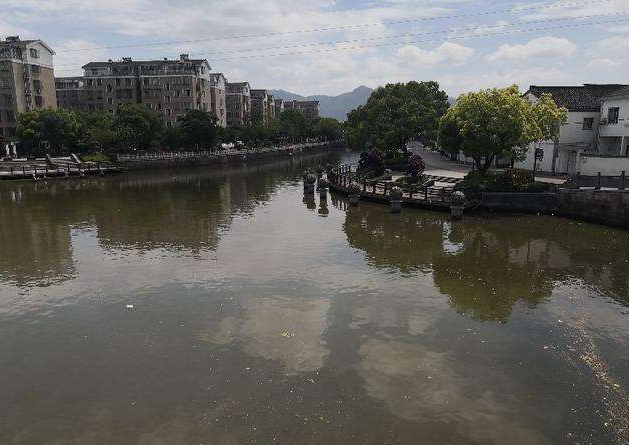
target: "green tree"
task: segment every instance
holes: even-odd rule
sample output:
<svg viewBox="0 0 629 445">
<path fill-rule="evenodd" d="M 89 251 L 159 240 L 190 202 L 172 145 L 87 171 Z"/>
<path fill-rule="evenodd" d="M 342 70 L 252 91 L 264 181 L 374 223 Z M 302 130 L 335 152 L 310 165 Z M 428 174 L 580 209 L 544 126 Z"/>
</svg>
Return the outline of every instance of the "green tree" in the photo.
<svg viewBox="0 0 629 445">
<path fill-rule="evenodd" d="M 47 109 L 45 110 L 36 110 L 20 114 L 18 118 L 19 122 L 18 133 L 19 140 L 23 146 L 32 153 L 37 155 L 45 153 L 56 155 L 68 153 L 74 150 L 77 146 L 79 136 L 80 126 L 79 120 L 73 111 L 64 109 L 52 110 Z"/>
<path fill-rule="evenodd" d="M 180 118 L 178 125 L 183 145 L 189 148 L 195 147 L 198 148 L 213 148 L 217 143 L 219 131 L 216 124 L 218 119 L 212 114 L 206 111 L 198 110 L 191 110 Z"/>
<path fill-rule="evenodd" d="M 310 135 L 312 131 L 312 126 L 302 113 L 297 110 L 290 109 L 282 112 L 280 116 L 280 122 L 282 135 L 294 141 Z"/>
<path fill-rule="evenodd" d="M 327 140 L 332 141 L 340 140 L 343 136 L 343 128 L 341 124 L 338 120 L 331 118 L 320 118 L 314 123 L 313 130 L 313 135 L 316 137 L 321 137 Z"/>
<path fill-rule="evenodd" d="M 462 95 L 455 106 L 442 117 L 440 124 L 440 147 L 451 153 L 462 152 L 473 159 L 476 167 L 480 173 L 485 173 L 497 157 L 519 160 L 524 158 L 531 144 L 557 134 L 561 123 L 565 121 L 566 114 L 551 100 L 544 98 L 538 105 L 534 105 L 521 95 L 516 85 L 508 88 L 483 90 Z"/>
<path fill-rule="evenodd" d="M 78 144 L 78 151 L 84 153 L 110 151 L 114 146 L 116 139 L 116 133 L 114 129 L 114 116 L 101 111 L 90 111 L 86 112 L 76 112 L 80 125 L 80 132 Z"/>
<path fill-rule="evenodd" d="M 136 150 L 146 150 L 158 145 L 164 129 L 164 124 L 161 118 L 157 114 L 138 104 L 124 104 L 118 107 L 114 122 L 114 130 L 116 133 L 116 143 L 117 149 L 121 152 L 126 152 Z"/>
<path fill-rule="evenodd" d="M 348 121 L 346 126 L 348 146 L 358 149 L 376 148 L 389 154 L 404 151 L 407 143 L 411 140 L 418 140 L 429 146 L 433 146 L 437 138 L 439 121 L 448 108 L 448 95 L 439 89 L 439 84 L 435 82 L 412 82 L 407 83 L 389 84 L 374 91 L 364 106 L 359 107 L 348 114 Z"/>
</svg>

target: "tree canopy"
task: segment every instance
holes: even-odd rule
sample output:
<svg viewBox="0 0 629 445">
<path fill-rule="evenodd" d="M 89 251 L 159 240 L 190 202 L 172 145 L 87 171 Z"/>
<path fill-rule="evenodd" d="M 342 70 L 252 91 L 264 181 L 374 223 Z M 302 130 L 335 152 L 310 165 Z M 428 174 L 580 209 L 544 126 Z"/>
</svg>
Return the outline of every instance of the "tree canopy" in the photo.
<svg viewBox="0 0 629 445">
<path fill-rule="evenodd" d="M 346 138 L 349 145 L 354 148 L 363 150 L 373 148 L 386 152 L 398 152 L 405 149 L 407 143 L 411 140 L 418 140 L 429 147 L 435 144 L 438 132 L 439 121 L 448 108 L 448 95 L 440 89 L 439 84 L 433 81 L 425 82 L 413 82 L 405 83 L 389 84 L 374 91 L 365 105 L 359 107 L 348 114 L 348 121 L 346 125 Z"/>
<path fill-rule="evenodd" d="M 440 121 L 439 144 L 441 148 L 451 153 L 462 152 L 473 159 L 478 171 L 485 172 L 497 157 L 519 160 L 525 157 L 531 143 L 558 137 L 560 127 L 567 119 L 567 110 L 557 107 L 551 96 L 543 96 L 537 103 L 532 103 L 521 95 L 516 85 L 501 89 L 489 89 L 462 95 L 455 106 L 447 111 Z"/>
<path fill-rule="evenodd" d="M 78 111 L 63 109 L 30 111 L 19 116 L 18 137 L 23 151 L 36 155 L 47 153 L 54 155 L 73 153 L 111 152 L 122 153 L 137 150 L 168 150 L 213 149 L 219 141 L 230 142 L 241 141 L 247 146 L 266 146 L 289 141 L 297 141 L 307 138 L 321 138 L 329 140 L 337 140 L 343 137 L 343 126 L 335 119 L 323 118 L 310 122 L 297 110 L 286 110 L 279 119 L 273 119 L 266 124 L 256 123 L 226 128 L 220 128 L 214 115 L 202 110 L 192 110 L 181 116 L 175 125 L 167 127 L 160 116 L 140 104 L 125 104 L 118 107 L 115 116 L 101 111 Z"/>
</svg>

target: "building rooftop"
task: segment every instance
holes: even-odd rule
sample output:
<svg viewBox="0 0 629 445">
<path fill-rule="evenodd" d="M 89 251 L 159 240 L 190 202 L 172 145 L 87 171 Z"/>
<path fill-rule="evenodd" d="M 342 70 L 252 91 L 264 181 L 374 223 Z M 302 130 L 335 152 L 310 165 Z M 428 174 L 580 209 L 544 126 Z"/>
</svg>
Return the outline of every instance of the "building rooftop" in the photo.
<svg viewBox="0 0 629 445">
<path fill-rule="evenodd" d="M 205 59 L 190 59 L 187 54 L 181 54 L 179 59 L 175 59 L 171 60 L 166 58 L 159 60 L 132 60 L 131 58 L 125 57 L 118 61 L 109 60 L 107 61 L 97 61 L 88 63 L 81 68 L 85 69 L 101 68 L 104 67 L 126 65 L 169 65 L 183 63 L 190 63 L 196 65 L 207 64 L 209 68 L 209 62 Z"/>
<path fill-rule="evenodd" d="M 564 107 L 571 111 L 599 111 L 601 102 L 604 97 L 611 96 L 629 87 L 629 85 L 617 84 L 587 84 L 580 86 L 540 86 L 532 85 L 527 92 L 539 97 L 545 93 L 551 94 L 558 106 Z"/>
</svg>

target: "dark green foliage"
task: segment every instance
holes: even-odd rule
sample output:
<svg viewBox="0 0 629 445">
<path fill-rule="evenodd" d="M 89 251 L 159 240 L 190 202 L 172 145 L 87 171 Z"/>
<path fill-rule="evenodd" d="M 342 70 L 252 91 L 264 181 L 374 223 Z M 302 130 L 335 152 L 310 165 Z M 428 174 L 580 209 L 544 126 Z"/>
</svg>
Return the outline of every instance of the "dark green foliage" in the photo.
<svg viewBox="0 0 629 445">
<path fill-rule="evenodd" d="M 542 192 L 547 191 L 551 187 L 547 184 L 534 182 L 530 172 L 513 169 L 505 171 L 489 171 L 485 173 L 476 172 L 470 172 L 461 182 L 456 185 L 455 189 L 469 192 Z"/>
<path fill-rule="evenodd" d="M 406 144 L 411 140 L 417 140 L 428 146 L 434 146 L 437 136 L 439 121 L 449 107 L 447 94 L 439 89 L 438 82 L 410 82 L 406 84 L 389 84 L 374 91 L 365 105 L 357 108 L 348 114 L 348 120 L 346 126 L 346 138 L 350 147 L 362 150 L 376 148 L 384 152 L 398 153 L 406 150 Z"/>
<path fill-rule="evenodd" d="M 218 129 L 216 123 L 218 118 L 206 111 L 198 110 L 191 110 L 184 115 L 179 121 L 178 127 L 181 144 L 188 149 L 210 149 L 214 147 L 218 139 Z"/>
<path fill-rule="evenodd" d="M 416 154 L 409 157 L 407 170 L 405 174 L 414 178 L 420 176 L 422 176 L 425 169 L 425 163 L 422 157 Z"/>
<path fill-rule="evenodd" d="M 311 123 L 298 111 L 286 110 L 279 119 L 274 119 L 264 125 L 258 124 L 221 128 L 216 125 L 217 120 L 211 113 L 194 109 L 181 117 L 175 126 L 167 128 L 159 115 L 138 104 L 124 104 L 119 107 L 115 115 L 96 111 L 85 112 L 62 109 L 56 110 L 40 110 L 24 113 L 19 116 L 20 125 L 18 133 L 21 150 L 33 155 L 42 155 L 46 153 L 57 155 L 72 153 L 84 154 L 93 153 L 119 153 L 154 150 L 213 150 L 219 141 L 226 142 L 242 141 L 246 147 L 268 146 L 301 141 L 307 138 L 318 138 L 326 140 L 339 140 L 342 136 L 342 125 L 336 120 L 323 118 Z"/>
<path fill-rule="evenodd" d="M 359 172 L 364 175 L 368 174 L 380 176 L 380 175 L 384 174 L 385 166 L 383 156 L 381 152 L 376 149 L 373 149 L 369 151 L 365 151 L 361 153 L 360 158 L 358 165 Z"/>
</svg>

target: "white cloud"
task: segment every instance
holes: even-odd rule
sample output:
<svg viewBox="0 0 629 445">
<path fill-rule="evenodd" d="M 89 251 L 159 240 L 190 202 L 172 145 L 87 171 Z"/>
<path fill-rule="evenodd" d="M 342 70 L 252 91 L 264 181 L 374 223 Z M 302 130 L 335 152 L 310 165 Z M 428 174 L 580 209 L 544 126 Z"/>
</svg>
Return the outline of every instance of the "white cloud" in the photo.
<svg viewBox="0 0 629 445">
<path fill-rule="evenodd" d="M 416 46 L 408 45 L 401 48 L 396 52 L 396 57 L 401 61 L 408 64 L 416 64 L 428 66 L 432 66 L 445 63 L 455 65 L 460 65 L 468 61 L 474 56 L 475 52 L 473 48 L 460 45 L 456 43 L 449 42 L 445 42 L 433 50 L 425 50 Z"/>
<path fill-rule="evenodd" d="M 629 36 L 614 36 L 609 38 L 603 39 L 598 42 L 597 46 L 599 53 L 608 54 L 606 55 L 614 54 L 626 56 L 629 51 Z"/>
<path fill-rule="evenodd" d="M 547 36 L 534 39 L 524 44 L 504 44 L 500 46 L 498 50 L 488 55 L 484 58 L 489 61 L 508 60 L 523 60 L 538 57 L 566 57 L 571 55 L 576 52 L 577 48 L 575 44 L 566 38 Z"/>
<path fill-rule="evenodd" d="M 586 65 L 588 69 L 592 69 L 601 70 L 608 69 L 616 67 L 620 65 L 619 61 L 606 58 L 598 58 L 590 60 L 587 65 Z"/>
</svg>

